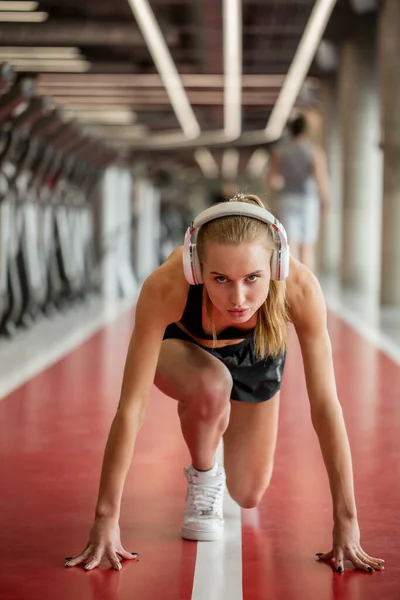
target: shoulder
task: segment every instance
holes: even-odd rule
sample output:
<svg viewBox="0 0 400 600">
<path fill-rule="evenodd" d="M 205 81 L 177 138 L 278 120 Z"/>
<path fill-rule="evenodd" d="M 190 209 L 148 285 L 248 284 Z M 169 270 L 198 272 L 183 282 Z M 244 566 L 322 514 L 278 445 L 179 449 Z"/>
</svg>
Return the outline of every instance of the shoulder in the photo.
<svg viewBox="0 0 400 600">
<path fill-rule="evenodd" d="M 189 288 L 190 287 L 184 276 L 182 255 L 183 251 L 183 246 L 175 249 L 162 265 L 153 271 L 144 282 L 139 296 L 138 305 L 145 307 L 146 312 L 151 312 L 154 318 L 158 317 L 168 324 L 179 320 L 184 310 L 187 299 Z"/>
<path fill-rule="evenodd" d="M 293 258 L 290 259 L 290 272 L 287 282 L 286 292 L 289 318 L 295 327 L 297 332 L 315 332 L 326 326 L 326 306 L 320 285 L 315 275 L 304 265 Z"/>
</svg>

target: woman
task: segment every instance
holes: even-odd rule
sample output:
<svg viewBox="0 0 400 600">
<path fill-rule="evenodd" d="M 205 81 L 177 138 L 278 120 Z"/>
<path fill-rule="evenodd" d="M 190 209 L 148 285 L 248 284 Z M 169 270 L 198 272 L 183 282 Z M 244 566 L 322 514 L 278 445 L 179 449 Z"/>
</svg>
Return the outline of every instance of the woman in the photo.
<svg viewBox="0 0 400 600">
<path fill-rule="evenodd" d="M 272 153 L 268 175 L 269 185 L 279 193 L 276 208 L 277 215 L 287 232 L 292 255 L 314 271 L 315 267 L 315 245 L 318 239 L 319 232 L 320 214 L 325 216 L 329 207 L 329 181 L 325 155 L 323 151 L 315 146 L 308 137 L 308 126 L 305 117 L 301 115 L 288 124 L 291 138 L 287 141 L 277 150 Z"/>
<path fill-rule="evenodd" d="M 66 567 L 82 564 L 89 570 L 96 568 L 104 555 L 115 569 L 121 568 L 120 560 L 133 558 L 122 546 L 118 522 L 124 483 L 153 382 L 164 393 L 177 400 L 182 432 L 193 462 L 184 470 L 189 484 L 182 529 L 182 537 L 202 541 L 219 539 L 223 533 L 222 500 L 225 482 L 232 497 L 241 507 L 251 508 L 259 503 L 271 479 L 277 433 L 280 382 L 285 361 L 287 321 L 294 323 L 301 345 L 314 428 L 318 435 L 330 482 L 334 510 L 333 549 L 321 559 L 335 558 L 337 571 L 342 571 L 345 557 L 361 570 L 380 568 L 383 561 L 369 556 L 361 548 L 353 486 L 351 458 L 342 412 L 336 392 L 324 301 L 317 281 L 307 268 L 291 258 L 288 278 L 289 254 L 284 229 L 265 209 L 257 196 L 237 196 L 230 202 L 214 206 L 200 215 L 188 231 L 183 249 L 179 247 L 144 283 L 137 306 L 135 326 L 128 351 L 119 406 L 112 425 L 105 452 L 95 519 L 87 546 L 78 556 L 67 560 Z M 216 449 L 222 437 L 224 441 L 224 468 L 215 462 Z M 197 232 L 196 246 L 191 244 L 191 236 Z"/>
</svg>

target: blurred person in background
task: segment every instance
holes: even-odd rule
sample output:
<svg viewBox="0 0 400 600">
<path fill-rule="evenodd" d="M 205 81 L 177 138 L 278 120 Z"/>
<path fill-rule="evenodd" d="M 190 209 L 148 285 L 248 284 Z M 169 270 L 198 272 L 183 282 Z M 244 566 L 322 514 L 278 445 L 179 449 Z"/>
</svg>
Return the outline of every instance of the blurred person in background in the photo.
<svg viewBox="0 0 400 600">
<path fill-rule="evenodd" d="M 234 197 L 237 192 L 237 185 L 233 182 L 223 182 L 214 194 L 212 194 L 211 200 L 211 204 L 216 204 L 227 201 L 228 199 Z"/>
<path fill-rule="evenodd" d="M 329 180 L 325 153 L 310 140 L 308 133 L 308 123 L 304 116 L 300 115 L 289 123 L 290 138 L 275 150 L 271 154 L 268 176 L 268 185 L 278 194 L 275 213 L 286 229 L 292 255 L 308 266 L 311 270 L 315 271 L 315 246 L 318 239 L 321 213 L 324 218 L 329 210 Z"/>
</svg>

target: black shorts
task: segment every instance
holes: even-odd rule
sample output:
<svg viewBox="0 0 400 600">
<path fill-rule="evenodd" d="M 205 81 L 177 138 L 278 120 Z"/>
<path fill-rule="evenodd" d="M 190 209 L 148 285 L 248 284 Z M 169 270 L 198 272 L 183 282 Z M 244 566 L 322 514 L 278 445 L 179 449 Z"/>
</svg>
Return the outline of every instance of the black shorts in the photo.
<svg viewBox="0 0 400 600">
<path fill-rule="evenodd" d="M 254 403 L 266 401 L 270 399 L 279 391 L 285 363 L 286 354 L 282 354 L 277 357 L 269 357 L 260 360 L 255 354 L 253 338 L 248 338 L 238 343 L 215 349 L 205 347 L 200 344 L 175 324 L 171 324 L 166 328 L 163 339 L 178 339 L 188 342 L 194 343 L 221 361 L 230 371 L 233 381 L 231 396 L 232 400 Z"/>
</svg>

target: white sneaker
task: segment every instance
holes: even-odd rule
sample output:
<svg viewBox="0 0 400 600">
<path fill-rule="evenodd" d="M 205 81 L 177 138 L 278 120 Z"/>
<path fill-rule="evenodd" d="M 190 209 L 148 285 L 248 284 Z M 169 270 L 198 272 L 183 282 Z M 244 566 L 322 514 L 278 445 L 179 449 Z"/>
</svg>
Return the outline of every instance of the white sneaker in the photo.
<svg viewBox="0 0 400 600">
<path fill-rule="evenodd" d="M 192 466 L 185 468 L 184 472 L 188 482 L 188 487 L 186 499 L 186 504 L 182 527 L 182 537 L 186 539 L 198 541 L 212 541 L 220 539 L 223 535 L 223 528 L 224 524 L 223 513 L 223 500 L 225 484 L 225 471 L 223 467 L 215 463 L 214 467 L 209 471 L 204 472 L 198 471 Z"/>
</svg>

